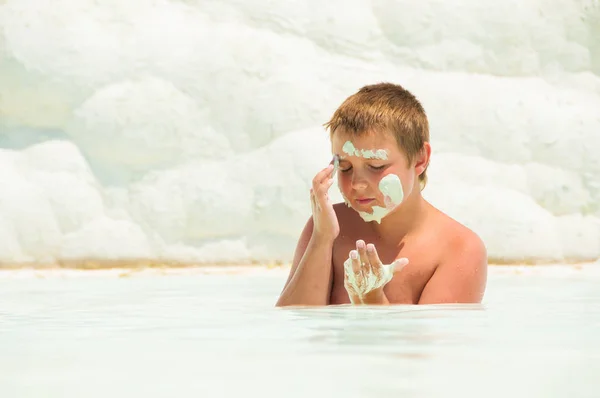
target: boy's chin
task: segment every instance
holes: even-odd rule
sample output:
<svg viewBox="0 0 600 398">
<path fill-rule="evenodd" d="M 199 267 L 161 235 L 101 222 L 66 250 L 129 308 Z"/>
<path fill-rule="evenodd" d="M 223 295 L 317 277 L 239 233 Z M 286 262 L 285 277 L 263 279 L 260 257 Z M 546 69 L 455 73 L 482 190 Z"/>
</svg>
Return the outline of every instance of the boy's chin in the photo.
<svg viewBox="0 0 600 398">
<path fill-rule="evenodd" d="M 402 203 L 394 205 L 394 204 L 386 206 L 378 203 L 374 203 L 369 205 L 355 206 L 357 205 L 349 206 L 358 213 L 369 214 L 373 215 L 374 213 L 380 214 L 385 214 L 386 216 L 397 211 L 401 207 Z"/>
<path fill-rule="evenodd" d="M 348 207 L 350 207 L 357 212 L 362 213 L 373 213 L 375 207 L 383 207 L 377 202 L 373 202 L 371 203 L 365 204 L 353 203 Z"/>
</svg>

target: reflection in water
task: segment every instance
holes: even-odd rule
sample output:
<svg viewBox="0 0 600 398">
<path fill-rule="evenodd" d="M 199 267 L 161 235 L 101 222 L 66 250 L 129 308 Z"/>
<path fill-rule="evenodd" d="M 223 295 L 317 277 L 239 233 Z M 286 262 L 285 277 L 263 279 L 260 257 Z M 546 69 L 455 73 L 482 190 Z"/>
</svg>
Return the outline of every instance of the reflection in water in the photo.
<svg viewBox="0 0 600 398">
<path fill-rule="evenodd" d="M 358 306 L 346 305 L 315 308 L 288 308 L 282 309 L 296 325 L 312 332 L 306 339 L 313 343 L 312 348 L 317 351 L 334 350 L 339 346 L 346 346 L 346 349 L 354 351 L 367 351 L 373 354 L 396 355 L 412 355 L 415 350 L 427 351 L 427 346 L 444 343 L 458 344 L 472 342 L 472 333 L 476 325 L 470 325 L 470 328 L 454 328 L 449 327 L 457 322 L 476 321 L 480 324 L 485 321 L 484 305 L 479 304 L 435 305 L 418 306 L 414 305 L 378 306 Z"/>
<path fill-rule="evenodd" d="M 314 308 L 273 308 L 282 280 L 270 275 L 207 275 L 62 278 L 0 280 L 0 397 L 89 397 L 238 396 L 256 392 L 263 397 L 302 397 L 311 396 L 378 397 L 383 396 L 538 397 L 589 396 L 600 387 L 600 332 L 600 278 L 584 274 L 561 278 L 538 275 L 504 275 L 495 278 L 492 272 L 484 305 L 376 306 L 337 306 Z"/>
</svg>

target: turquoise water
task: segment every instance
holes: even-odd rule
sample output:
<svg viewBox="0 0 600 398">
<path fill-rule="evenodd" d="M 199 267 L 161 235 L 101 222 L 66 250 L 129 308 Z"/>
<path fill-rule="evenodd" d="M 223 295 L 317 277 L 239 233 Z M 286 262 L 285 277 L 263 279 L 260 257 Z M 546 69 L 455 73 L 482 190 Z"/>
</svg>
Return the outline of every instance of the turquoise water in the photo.
<svg viewBox="0 0 600 398">
<path fill-rule="evenodd" d="M 309 309 L 276 309 L 273 305 L 287 274 L 281 270 L 252 270 L 240 272 L 143 272 L 120 278 L 116 272 L 0 272 L 0 397 L 237 397 L 241 396 L 288 397 L 600 397 L 600 266 L 578 269 L 570 267 L 491 268 L 486 298 L 482 305 L 363 307 L 346 306 Z"/>
</svg>

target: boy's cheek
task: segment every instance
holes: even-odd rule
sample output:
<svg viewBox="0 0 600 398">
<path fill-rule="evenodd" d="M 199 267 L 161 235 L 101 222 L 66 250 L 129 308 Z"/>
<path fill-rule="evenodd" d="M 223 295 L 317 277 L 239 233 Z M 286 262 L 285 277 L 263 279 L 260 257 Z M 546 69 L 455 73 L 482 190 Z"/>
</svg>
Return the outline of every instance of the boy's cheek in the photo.
<svg viewBox="0 0 600 398">
<path fill-rule="evenodd" d="M 344 178 L 340 176 L 338 179 L 338 188 L 342 195 L 347 198 L 351 191 L 351 184 L 348 178 Z"/>
<path fill-rule="evenodd" d="M 349 185 L 349 183 L 346 178 L 339 176 L 338 179 L 338 184 L 337 184 L 339 189 L 342 193 L 347 192 Z"/>
</svg>

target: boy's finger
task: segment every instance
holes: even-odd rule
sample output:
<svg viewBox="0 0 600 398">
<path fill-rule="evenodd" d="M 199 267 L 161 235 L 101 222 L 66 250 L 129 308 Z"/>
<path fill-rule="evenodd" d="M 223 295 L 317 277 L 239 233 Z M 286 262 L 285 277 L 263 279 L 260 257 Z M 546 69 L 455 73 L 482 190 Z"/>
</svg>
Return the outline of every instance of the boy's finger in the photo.
<svg viewBox="0 0 600 398">
<path fill-rule="evenodd" d="M 362 240 L 356 240 L 356 245 L 362 270 L 365 274 L 369 274 L 371 271 L 371 267 L 368 256 L 367 255 L 365 242 Z"/>
<path fill-rule="evenodd" d="M 318 205 L 322 208 L 326 208 L 329 204 L 329 201 L 328 190 L 331 185 L 330 184 L 327 186 L 321 187 L 314 196 L 315 196 L 315 200 Z"/>
<path fill-rule="evenodd" d="M 360 274 L 361 267 L 360 266 L 360 259 L 357 251 L 356 250 L 352 250 L 351 252 L 350 250 L 350 257 L 352 261 L 352 272 L 357 276 L 361 275 Z"/>
<path fill-rule="evenodd" d="M 344 286 L 345 286 L 347 290 L 349 286 L 348 272 L 345 269 L 344 276 Z"/>
<path fill-rule="evenodd" d="M 345 281 L 354 291 L 356 288 L 356 286 L 362 284 L 362 275 L 360 269 L 360 262 L 358 258 L 358 254 L 355 250 L 351 250 L 349 254 L 349 258 L 345 261 L 344 265 L 345 277 Z"/>
<path fill-rule="evenodd" d="M 331 162 L 329 163 L 332 164 L 334 166 L 332 174 L 333 173 L 334 175 L 337 171 L 339 166 L 339 156 L 335 154 Z"/>
<path fill-rule="evenodd" d="M 318 172 L 313 179 L 313 186 L 318 185 L 324 182 L 326 179 L 331 177 L 333 173 L 334 168 L 334 164 L 329 164 L 326 168 Z"/>
<path fill-rule="evenodd" d="M 328 191 L 332 183 L 333 185 L 333 180 L 332 178 L 328 178 L 322 179 L 317 181 L 317 177 L 316 176 L 312 183 L 312 188 L 314 192 L 317 196 L 320 196 Z"/>
<path fill-rule="evenodd" d="M 398 272 L 402 270 L 405 266 L 409 264 L 409 260 L 406 258 L 402 258 L 395 260 L 392 264 L 392 272 Z"/>
<path fill-rule="evenodd" d="M 329 178 L 322 181 L 318 183 L 313 183 L 312 188 L 313 186 L 313 191 L 317 192 L 318 193 L 326 192 L 333 182 L 333 179 Z"/>
<path fill-rule="evenodd" d="M 382 275 L 382 264 L 379 258 L 374 245 L 372 244 L 368 244 L 366 248 L 367 255 L 371 266 L 371 268 L 376 277 L 380 278 Z"/>
<path fill-rule="evenodd" d="M 334 181 L 333 179 L 329 179 L 320 185 L 318 189 L 320 196 L 324 196 L 329 190 L 329 188 L 333 185 Z"/>
</svg>

